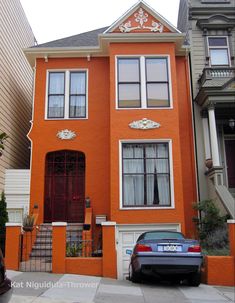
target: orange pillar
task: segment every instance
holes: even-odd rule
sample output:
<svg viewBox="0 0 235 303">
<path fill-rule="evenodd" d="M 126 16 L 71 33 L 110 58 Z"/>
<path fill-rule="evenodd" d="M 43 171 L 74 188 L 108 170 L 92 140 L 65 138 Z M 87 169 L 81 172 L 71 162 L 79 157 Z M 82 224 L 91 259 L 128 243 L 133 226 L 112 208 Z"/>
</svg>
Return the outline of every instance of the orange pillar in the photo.
<svg viewBox="0 0 235 303">
<path fill-rule="evenodd" d="M 103 253 L 103 277 L 116 278 L 117 278 L 117 256 L 116 249 L 115 236 L 116 222 L 102 222 L 102 241 L 103 247 L 102 245 Z"/>
<path fill-rule="evenodd" d="M 53 230 L 52 231 L 52 272 L 55 273 L 65 273 L 66 269 L 65 267 L 66 249 L 66 229 L 67 223 L 65 222 L 53 222 L 52 225 Z"/>
<path fill-rule="evenodd" d="M 235 220 L 227 220 L 229 231 L 229 235 L 230 251 L 230 255 L 235 257 Z"/>
<path fill-rule="evenodd" d="M 21 230 L 22 224 L 18 223 L 6 223 L 6 235 L 5 256 L 5 260 L 6 268 L 12 270 L 19 270 L 20 256 L 20 240 Z"/>
</svg>

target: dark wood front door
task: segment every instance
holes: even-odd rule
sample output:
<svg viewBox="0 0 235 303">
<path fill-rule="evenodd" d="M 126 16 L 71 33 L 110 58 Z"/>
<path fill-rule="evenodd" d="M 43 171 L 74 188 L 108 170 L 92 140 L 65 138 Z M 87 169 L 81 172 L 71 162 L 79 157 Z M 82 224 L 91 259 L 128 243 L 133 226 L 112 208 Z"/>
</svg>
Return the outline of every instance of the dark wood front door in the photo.
<svg viewBox="0 0 235 303">
<path fill-rule="evenodd" d="M 226 157 L 227 167 L 228 185 L 229 188 L 235 188 L 235 139 L 226 139 L 225 142 Z"/>
<path fill-rule="evenodd" d="M 44 217 L 44 221 L 49 223 L 50 222 L 63 221 L 73 223 L 73 222 L 82 223 L 84 222 L 84 205 L 85 183 L 85 157 L 83 153 L 74 151 L 68 151 L 64 150 L 47 154 L 46 161 L 45 190 Z"/>
</svg>

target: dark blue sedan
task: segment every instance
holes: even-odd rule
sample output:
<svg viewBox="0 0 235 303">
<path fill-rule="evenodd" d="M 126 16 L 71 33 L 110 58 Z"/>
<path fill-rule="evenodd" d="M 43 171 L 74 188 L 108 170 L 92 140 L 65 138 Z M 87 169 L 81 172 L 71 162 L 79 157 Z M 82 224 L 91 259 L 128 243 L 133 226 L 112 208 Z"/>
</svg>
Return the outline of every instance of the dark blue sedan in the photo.
<svg viewBox="0 0 235 303">
<path fill-rule="evenodd" d="M 190 239 L 186 239 L 182 233 L 170 231 L 149 231 L 140 235 L 132 252 L 129 270 L 129 277 L 132 282 L 140 282 L 143 275 L 153 275 L 161 278 L 165 278 L 173 280 L 180 280 L 187 279 L 190 286 L 199 286 L 201 278 L 201 269 L 203 258 L 200 246 L 197 240 Z"/>
</svg>

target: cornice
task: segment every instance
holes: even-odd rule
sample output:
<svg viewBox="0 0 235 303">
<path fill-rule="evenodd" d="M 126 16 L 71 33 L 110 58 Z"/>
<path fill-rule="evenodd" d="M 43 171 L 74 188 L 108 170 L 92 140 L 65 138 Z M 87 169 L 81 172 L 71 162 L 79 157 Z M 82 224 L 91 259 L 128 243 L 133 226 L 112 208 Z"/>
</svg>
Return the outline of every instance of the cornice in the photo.
<svg viewBox="0 0 235 303">
<path fill-rule="evenodd" d="M 183 45 L 185 38 L 185 34 L 179 33 L 160 33 L 156 34 L 150 33 L 109 33 L 105 34 L 99 34 L 99 46 L 89 47 L 40 47 L 28 48 L 23 50 L 26 57 L 32 67 L 35 65 L 35 60 L 38 58 L 45 58 L 46 61 L 50 58 L 55 58 L 82 57 L 90 57 L 95 56 L 97 57 L 108 56 L 109 51 L 108 48 L 110 43 L 136 43 L 167 42 L 171 42 L 176 44 L 176 55 L 182 56 L 185 55 L 186 51 Z"/>
</svg>

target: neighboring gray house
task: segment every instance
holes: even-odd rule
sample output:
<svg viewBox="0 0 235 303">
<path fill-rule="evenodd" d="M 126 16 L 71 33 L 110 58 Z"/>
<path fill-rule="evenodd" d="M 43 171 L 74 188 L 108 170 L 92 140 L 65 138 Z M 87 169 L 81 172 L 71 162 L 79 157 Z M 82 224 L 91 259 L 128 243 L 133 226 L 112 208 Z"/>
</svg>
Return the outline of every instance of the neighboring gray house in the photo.
<svg viewBox="0 0 235 303">
<path fill-rule="evenodd" d="M 234 63 L 235 49 L 235 0 L 181 0 L 180 3 L 178 19 L 178 29 L 187 33 L 187 39 L 186 44 L 190 45 L 191 53 L 190 58 L 191 67 L 192 93 L 194 113 L 195 131 L 195 140 L 197 160 L 199 199 L 202 200 L 209 198 L 213 198 L 217 202 L 221 209 L 228 213 L 234 218 L 235 214 L 234 202 L 235 190 L 235 67 Z"/>
<path fill-rule="evenodd" d="M 30 148 L 30 143 L 27 137 L 30 125 L 32 107 L 33 81 L 33 70 L 24 56 L 23 49 L 35 45 L 35 38 L 19 0 L 0 0 L 0 132 L 6 132 L 9 137 L 5 143 L 5 150 L 3 154 L 0 158 L 0 194 L 4 188 L 5 182 L 5 175 L 6 169 L 22 169 L 29 168 Z M 26 204 L 25 199 L 21 199 L 21 193 L 27 191 L 25 188 L 25 178 L 27 178 L 27 172 L 20 170 L 16 171 L 6 188 L 7 206 L 9 210 L 9 218 L 16 214 L 21 217 L 22 207 Z M 19 206 L 15 203 L 20 199 Z M 14 180 L 16 174 L 19 178 Z M 9 200 L 8 194 L 11 195 Z"/>
</svg>

